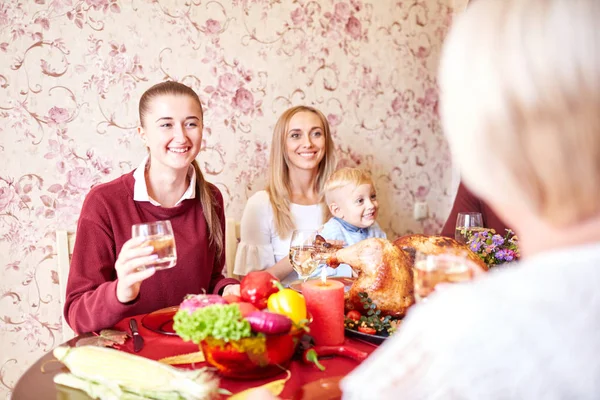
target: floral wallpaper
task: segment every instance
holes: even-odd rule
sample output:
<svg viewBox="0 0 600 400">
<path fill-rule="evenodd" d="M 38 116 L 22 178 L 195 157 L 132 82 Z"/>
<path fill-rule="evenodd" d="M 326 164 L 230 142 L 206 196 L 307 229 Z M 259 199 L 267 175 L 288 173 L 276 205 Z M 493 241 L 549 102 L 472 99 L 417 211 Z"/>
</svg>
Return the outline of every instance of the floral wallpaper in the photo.
<svg viewBox="0 0 600 400">
<path fill-rule="evenodd" d="M 138 97 L 152 84 L 169 79 L 187 83 L 200 94 L 205 110 L 205 143 L 199 159 L 208 179 L 219 186 L 225 198 L 228 216 L 240 219 L 246 199 L 264 186 L 272 127 L 280 113 L 293 104 L 310 104 L 324 111 L 331 125 L 341 165 L 358 165 L 374 173 L 381 206 L 380 223 L 391 237 L 410 232 L 437 233 L 448 214 L 456 181 L 438 117 L 437 67 L 441 44 L 455 11 L 464 8 L 466 0 L 95 0 L 1 0 L 0 9 L 0 229 L 0 396 L 8 396 L 20 376 L 35 360 L 63 341 L 54 230 L 75 228 L 82 201 L 92 185 L 112 179 L 136 167 L 146 152 L 136 134 Z M 414 201 L 427 201 L 431 215 L 424 221 L 415 221 L 412 216 Z"/>
</svg>

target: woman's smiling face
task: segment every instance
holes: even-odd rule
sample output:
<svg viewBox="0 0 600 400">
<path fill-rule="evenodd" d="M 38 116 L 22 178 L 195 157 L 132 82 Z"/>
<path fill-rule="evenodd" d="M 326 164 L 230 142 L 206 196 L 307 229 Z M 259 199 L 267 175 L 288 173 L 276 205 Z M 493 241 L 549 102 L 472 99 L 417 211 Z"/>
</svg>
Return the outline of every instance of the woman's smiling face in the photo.
<svg viewBox="0 0 600 400">
<path fill-rule="evenodd" d="M 288 160 L 288 166 L 290 169 L 307 170 L 316 170 L 325 155 L 325 150 L 326 144 L 324 130 L 320 119 L 316 114 L 308 111 L 302 111 L 292 116 L 289 122 L 286 134 L 286 152 Z"/>
<path fill-rule="evenodd" d="M 152 164 L 176 170 L 186 170 L 199 153 L 202 141 L 203 120 L 202 109 L 196 100 L 189 96 L 183 95 L 162 95 L 151 100 L 149 109 L 144 117 L 143 126 L 140 130 L 140 135 L 144 139 L 149 150 Z"/>
</svg>

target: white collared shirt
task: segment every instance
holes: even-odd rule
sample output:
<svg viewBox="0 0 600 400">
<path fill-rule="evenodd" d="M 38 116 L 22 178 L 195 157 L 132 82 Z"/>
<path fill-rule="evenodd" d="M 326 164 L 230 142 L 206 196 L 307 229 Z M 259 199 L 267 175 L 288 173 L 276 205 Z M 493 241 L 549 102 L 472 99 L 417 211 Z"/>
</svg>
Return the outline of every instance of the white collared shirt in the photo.
<svg viewBox="0 0 600 400">
<path fill-rule="evenodd" d="M 149 202 L 153 205 L 158 206 L 162 205 L 150 197 L 147 186 L 145 176 L 145 171 L 148 166 L 149 156 L 146 156 L 136 170 L 134 171 L 133 176 L 135 181 L 134 186 L 134 201 L 144 201 Z M 175 205 L 176 206 L 180 204 L 183 200 L 196 198 L 195 197 L 196 173 L 194 168 L 191 164 L 188 169 L 188 173 L 187 175 L 190 179 L 190 183 L 187 189 Z"/>
</svg>

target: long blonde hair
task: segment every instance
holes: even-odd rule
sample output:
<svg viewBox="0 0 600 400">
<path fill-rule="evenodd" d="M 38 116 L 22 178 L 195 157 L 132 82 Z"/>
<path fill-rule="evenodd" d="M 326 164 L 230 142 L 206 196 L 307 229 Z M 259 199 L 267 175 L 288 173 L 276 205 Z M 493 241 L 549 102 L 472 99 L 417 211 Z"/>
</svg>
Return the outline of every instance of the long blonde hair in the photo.
<svg viewBox="0 0 600 400">
<path fill-rule="evenodd" d="M 216 205 L 218 204 L 216 199 L 215 194 L 218 189 L 213 185 L 206 181 L 196 160 L 191 162 L 196 174 L 196 188 L 206 221 L 208 230 L 209 245 L 215 247 L 216 254 L 218 259 L 222 258 L 224 249 L 224 234 L 222 225 Z M 202 112 L 202 106 L 199 98 L 195 91 L 186 85 L 177 82 L 167 81 L 155 85 L 150 88 L 141 96 L 139 104 L 139 117 L 141 126 L 144 127 L 144 117 L 149 110 L 150 105 L 153 100 L 158 97 L 171 95 L 180 96 L 188 96 L 196 101 Z"/>
<path fill-rule="evenodd" d="M 557 226 L 565 226 L 597 215 L 600 210 L 600 90 L 600 0 L 501 0 L 503 1 L 474 1 L 454 25 L 446 41 L 440 71 L 442 117 L 454 157 L 461 165 L 462 177 L 472 190 L 485 199 L 503 205 L 508 209 L 520 203 L 523 208 Z"/>
<path fill-rule="evenodd" d="M 323 189 L 325 182 L 335 168 L 335 160 L 334 147 L 328 122 L 325 116 L 318 110 L 309 106 L 295 106 L 285 111 L 279 118 L 275 126 L 272 139 L 269 168 L 269 179 L 266 191 L 269 195 L 271 205 L 273 210 L 276 231 L 279 237 L 287 237 L 295 227 L 290 208 L 291 190 L 289 172 L 289 160 L 286 149 L 287 132 L 291 118 L 296 114 L 302 112 L 310 112 L 315 114 L 321 122 L 325 139 L 325 154 L 319 165 L 316 183 L 316 189 L 320 196 L 319 201 L 322 205 L 324 218 L 330 214 L 323 200 Z"/>
</svg>

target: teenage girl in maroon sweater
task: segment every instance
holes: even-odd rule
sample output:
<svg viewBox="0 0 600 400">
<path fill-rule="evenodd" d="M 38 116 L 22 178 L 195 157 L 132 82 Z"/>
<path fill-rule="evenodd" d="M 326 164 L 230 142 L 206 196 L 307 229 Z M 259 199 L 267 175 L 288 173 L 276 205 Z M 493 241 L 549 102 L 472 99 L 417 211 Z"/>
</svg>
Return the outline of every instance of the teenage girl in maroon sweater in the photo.
<svg viewBox="0 0 600 400">
<path fill-rule="evenodd" d="M 77 333 L 88 332 L 110 327 L 125 317 L 154 311 L 161 308 L 179 304 L 185 295 L 204 291 L 218 293 L 226 287 L 228 293 L 240 292 L 236 280 L 223 277 L 224 255 L 224 211 L 222 195 L 215 186 L 205 181 L 196 161 L 202 143 L 203 115 L 200 99 L 190 87 L 174 82 L 164 82 L 150 88 L 141 98 L 139 108 L 141 126 L 138 131 L 149 151 L 148 161 L 135 173 L 128 173 L 110 182 L 94 187 L 86 197 L 78 223 L 77 234 L 69 275 L 64 313 L 69 324 Z M 170 220 L 173 227 L 178 256 L 175 268 L 157 271 L 153 267 L 138 269 L 152 264 L 155 258 L 152 247 L 140 247 L 144 239 L 131 239 L 131 225 L 155 220 Z"/>
</svg>

